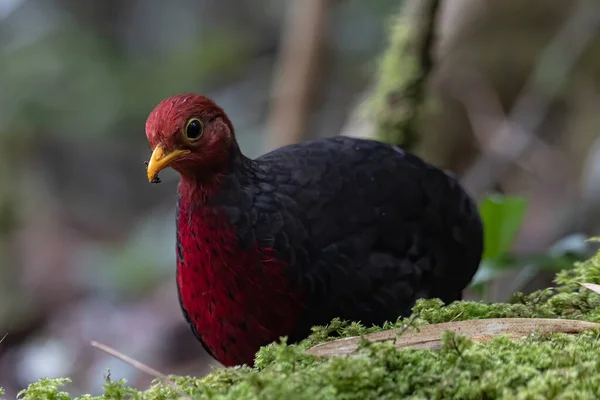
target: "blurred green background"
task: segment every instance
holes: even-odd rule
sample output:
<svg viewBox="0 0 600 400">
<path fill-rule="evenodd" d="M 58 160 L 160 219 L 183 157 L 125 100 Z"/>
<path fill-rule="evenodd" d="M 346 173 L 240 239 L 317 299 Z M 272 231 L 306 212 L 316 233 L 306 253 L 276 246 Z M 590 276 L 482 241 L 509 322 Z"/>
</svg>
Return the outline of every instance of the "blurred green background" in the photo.
<svg viewBox="0 0 600 400">
<path fill-rule="evenodd" d="M 134 386 L 144 387 L 152 378 L 88 345 L 94 339 L 167 373 L 203 375 L 215 364 L 194 339 L 178 308 L 174 277 L 174 213 L 177 177 L 171 170 L 160 174 L 164 184 L 156 186 L 147 183 L 143 162 L 150 156 L 143 125 L 148 114 L 162 98 L 181 92 L 196 92 L 211 96 L 230 115 L 244 154 L 253 157 L 281 144 L 310 137 L 343 134 L 381 137 L 388 115 L 403 115 L 390 89 L 408 72 L 402 61 L 415 53 L 402 29 L 390 38 L 391 26 L 418 28 L 420 1 L 378 0 L 319 0 L 324 27 L 316 39 L 319 45 L 310 80 L 290 87 L 312 86 L 296 135 L 286 134 L 284 113 L 275 94 L 290 76 L 287 67 L 305 54 L 284 54 L 283 47 L 312 33 L 314 18 L 298 22 L 303 29 L 290 31 L 299 0 L 121 0 L 0 0 L 0 338 L 7 333 L 0 346 L 0 384 L 11 398 L 28 383 L 42 377 L 71 376 L 70 393 L 97 393 L 109 368 L 114 378 L 125 378 Z M 588 7 L 584 15 L 600 14 L 600 6 L 591 1 L 442 0 L 433 23 L 436 32 L 430 50 L 433 64 L 423 77 L 424 99 L 415 125 L 422 140 L 414 150 L 430 161 L 459 175 L 479 200 L 486 225 L 486 257 L 467 297 L 489 301 L 507 300 L 515 289 L 529 291 L 548 283 L 552 273 L 589 253 L 585 238 L 598 232 L 599 165 L 597 151 L 600 49 L 596 19 L 574 24 L 579 30 L 544 54 L 579 7 Z M 534 93 L 517 118 L 535 142 L 517 157 L 509 145 L 520 138 L 497 136 L 498 121 L 518 105 L 525 87 Z M 504 173 L 470 186 L 477 163 L 500 155 L 508 159 Z M 495 153 L 484 150 L 496 134 L 497 140 Z M 529 127 L 528 118 L 542 121 Z M 372 96 L 383 98 L 368 105 Z M 566 54 L 580 46 L 579 54 Z M 527 86 L 533 74 L 535 86 Z"/>
</svg>

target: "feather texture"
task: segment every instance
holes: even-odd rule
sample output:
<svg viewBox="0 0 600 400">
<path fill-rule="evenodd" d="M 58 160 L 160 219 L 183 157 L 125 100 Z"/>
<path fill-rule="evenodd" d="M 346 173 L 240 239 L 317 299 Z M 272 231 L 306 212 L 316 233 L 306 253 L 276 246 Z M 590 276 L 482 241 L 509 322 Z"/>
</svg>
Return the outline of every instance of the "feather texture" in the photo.
<svg viewBox="0 0 600 400">
<path fill-rule="evenodd" d="M 283 147 L 253 160 L 243 157 L 235 141 L 230 144 L 228 165 L 213 183 L 200 182 L 192 176 L 182 174 L 177 215 L 177 282 L 182 309 L 195 334 L 211 354 L 224 365 L 251 364 L 257 349 L 285 335 L 295 342 L 305 337 L 313 325 L 325 324 L 335 317 L 376 325 L 408 315 L 417 298 L 437 297 L 447 302 L 460 299 L 462 291 L 476 272 L 482 253 L 482 225 L 475 205 L 454 178 L 397 147 L 369 140 L 335 137 Z"/>
</svg>

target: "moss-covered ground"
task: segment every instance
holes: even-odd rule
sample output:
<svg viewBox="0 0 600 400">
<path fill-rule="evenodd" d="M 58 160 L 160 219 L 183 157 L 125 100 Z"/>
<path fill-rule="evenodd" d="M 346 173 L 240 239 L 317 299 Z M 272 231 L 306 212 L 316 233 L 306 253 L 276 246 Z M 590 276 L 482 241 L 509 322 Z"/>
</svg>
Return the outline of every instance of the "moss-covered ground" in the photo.
<svg viewBox="0 0 600 400">
<path fill-rule="evenodd" d="M 178 399 L 184 393 L 193 399 L 285 399 L 294 400 L 345 399 L 524 399 L 600 399 L 600 333 L 591 331 L 576 335 L 559 334 L 535 335 L 515 341 L 501 337 L 487 343 L 476 343 L 446 332 L 441 350 L 396 349 L 392 343 L 364 343 L 354 356 L 319 359 L 305 354 L 304 349 L 339 336 L 352 336 L 405 325 L 408 320 L 402 319 L 381 327 L 364 327 L 359 324 L 334 321 L 327 327 L 316 327 L 311 337 L 297 345 L 273 344 L 260 350 L 254 366 L 220 369 L 203 378 L 171 376 L 182 392 L 159 381 L 143 392 L 130 388 L 122 381 L 106 382 L 104 394 L 96 399 Z M 600 295 L 580 286 L 577 282 L 600 283 L 600 254 L 556 275 L 556 286 L 524 296 L 516 294 L 510 303 L 490 304 L 462 301 L 445 306 L 436 300 L 419 301 L 414 310 L 413 324 L 427 324 L 451 321 L 500 317 L 542 317 L 577 319 L 600 322 Z M 65 400 L 72 398 L 60 388 L 67 380 L 44 379 L 32 384 L 19 397 L 27 400 L 48 399 Z M 80 399 L 93 399 L 86 395 Z"/>
</svg>

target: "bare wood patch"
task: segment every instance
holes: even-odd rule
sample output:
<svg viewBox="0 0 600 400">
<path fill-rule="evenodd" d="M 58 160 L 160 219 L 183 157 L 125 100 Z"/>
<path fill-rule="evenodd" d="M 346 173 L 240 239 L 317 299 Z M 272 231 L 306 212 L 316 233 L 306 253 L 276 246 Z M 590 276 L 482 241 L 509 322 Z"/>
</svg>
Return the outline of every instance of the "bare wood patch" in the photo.
<svg viewBox="0 0 600 400">
<path fill-rule="evenodd" d="M 369 334 L 362 337 L 358 336 L 340 339 L 317 345 L 307 350 L 310 355 L 326 357 L 347 355 L 355 353 L 362 338 L 371 342 L 394 341 L 395 347 L 400 348 L 436 349 L 441 346 L 443 333 L 449 331 L 466 337 L 475 342 L 487 342 L 499 336 L 504 336 L 514 339 L 525 337 L 534 334 L 560 333 L 575 334 L 594 329 L 600 329 L 600 324 L 585 321 L 562 319 L 522 318 L 497 318 L 493 319 L 470 320 L 427 325 L 419 327 L 401 328 Z"/>
</svg>

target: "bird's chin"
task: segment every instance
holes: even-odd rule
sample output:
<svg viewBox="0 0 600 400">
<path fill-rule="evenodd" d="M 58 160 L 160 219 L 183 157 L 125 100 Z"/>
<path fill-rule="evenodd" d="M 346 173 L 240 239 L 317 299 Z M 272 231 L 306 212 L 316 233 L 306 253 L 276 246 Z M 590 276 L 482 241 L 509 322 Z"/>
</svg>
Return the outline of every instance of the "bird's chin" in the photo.
<svg viewBox="0 0 600 400">
<path fill-rule="evenodd" d="M 193 177 L 198 174 L 198 166 L 192 161 L 194 160 L 189 160 L 184 158 L 176 161 L 171 164 L 170 167 L 172 169 L 176 172 L 182 177 Z"/>
<path fill-rule="evenodd" d="M 170 168 L 181 175 L 185 175 L 189 174 L 187 168 L 185 168 L 185 163 L 179 162 L 175 162 L 170 165 Z"/>
</svg>

